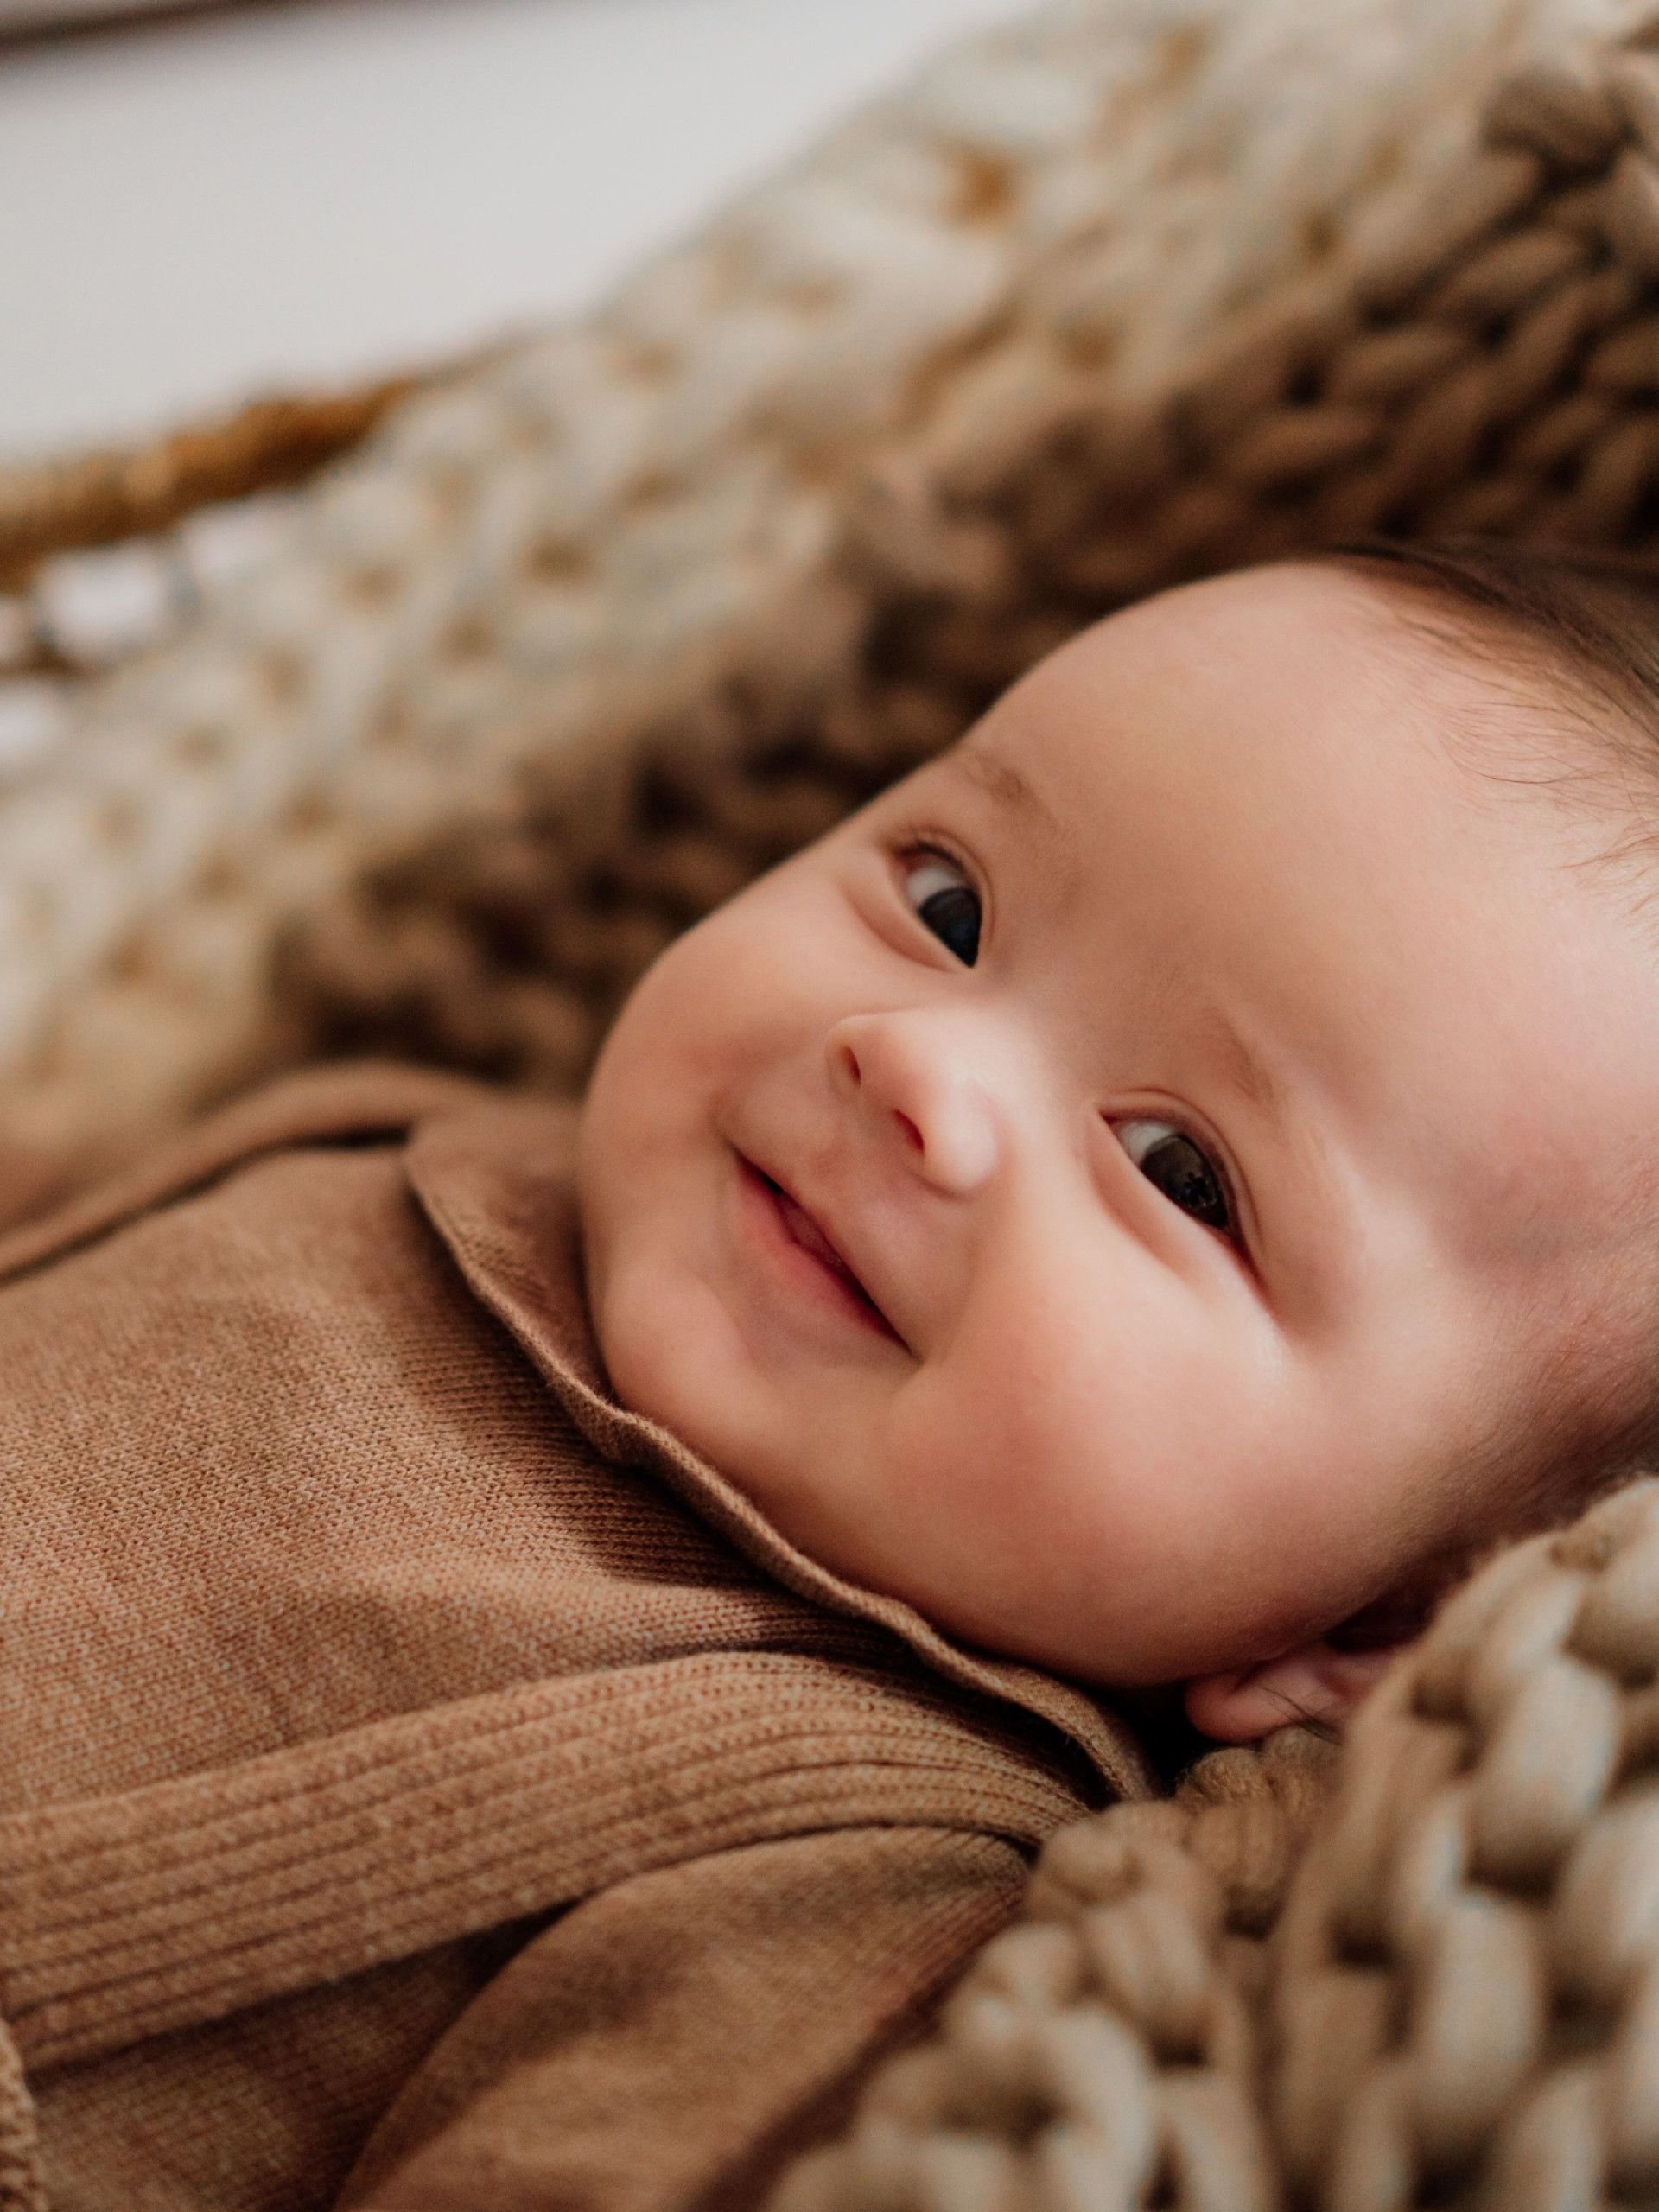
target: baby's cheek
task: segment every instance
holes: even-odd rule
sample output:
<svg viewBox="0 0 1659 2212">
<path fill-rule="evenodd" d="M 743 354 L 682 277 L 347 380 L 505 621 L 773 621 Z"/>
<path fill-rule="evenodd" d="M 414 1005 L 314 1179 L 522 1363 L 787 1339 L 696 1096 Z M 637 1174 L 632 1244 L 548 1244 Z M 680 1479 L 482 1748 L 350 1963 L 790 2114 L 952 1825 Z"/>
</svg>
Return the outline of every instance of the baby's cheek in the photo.
<svg viewBox="0 0 1659 2212">
<path fill-rule="evenodd" d="M 1092 1484 L 1101 1455 L 1102 1425 L 1098 1420 L 1081 1420 L 1075 1395 L 1053 1371 L 1008 1357 L 987 1356 L 919 1370 L 904 1391 L 899 1459 L 913 1497 L 979 1544 L 1020 1550 L 1029 1544 L 1051 1545 L 1082 1518 L 1078 1508 Z"/>
<path fill-rule="evenodd" d="M 976 1494 L 988 1518 L 1001 1522 L 1010 1544 L 1078 1564 L 1109 1559 L 1123 1570 L 1153 1576 L 1173 1560 L 1226 1553 L 1231 1520 L 1248 1507 L 1240 1493 L 1240 1442 L 1270 1454 L 1260 1403 L 1243 1376 L 1228 1391 L 1221 1376 L 1211 1384 L 1171 1352 L 1186 1349 L 1145 1331 L 1134 1346 L 1098 1329 L 1055 1343 L 1046 1357 L 1005 1363 L 978 1383 L 973 1418 L 963 1425 L 963 1450 L 977 1470 Z"/>
</svg>

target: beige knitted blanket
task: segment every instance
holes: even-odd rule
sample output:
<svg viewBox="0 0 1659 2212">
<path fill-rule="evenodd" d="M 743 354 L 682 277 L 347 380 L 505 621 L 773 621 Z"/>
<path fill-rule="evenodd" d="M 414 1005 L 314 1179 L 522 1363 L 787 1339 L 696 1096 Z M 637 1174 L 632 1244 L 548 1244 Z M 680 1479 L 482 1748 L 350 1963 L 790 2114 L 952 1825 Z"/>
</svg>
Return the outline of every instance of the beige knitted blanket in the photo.
<svg viewBox="0 0 1659 2212">
<path fill-rule="evenodd" d="M 700 912 L 955 735 L 994 692 L 1081 622 L 1149 588 L 1337 530 L 1487 527 L 1624 540 L 1651 537 L 1659 215 L 1659 67 L 1643 0 L 1069 0 L 956 50 L 635 277 L 586 323 L 501 352 L 392 408 L 359 450 L 278 511 L 252 569 L 189 568 L 188 614 L 152 650 L 106 659 L 92 641 L 52 747 L 0 775 L 0 1165 L 85 1172 L 258 1072 L 325 1051 L 382 1049 L 554 1087 L 580 1082 L 611 1012 L 654 950 Z M 41 601 L 52 671 L 76 662 L 73 579 L 27 563 L 31 528 L 73 469 L 0 476 L 0 566 Z M 90 478 L 112 534 L 190 476 L 189 442 Z"/>
<path fill-rule="evenodd" d="M 1301 1729 L 1203 1759 L 1173 1802 L 1120 1807 L 1060 1831 L 1044 1852 L 1022 1923 L 991 1942 L 948 2003 L 938 2032 L 877 2073 L 843 2141 L 799 2163 L 775 2195 L 770 2212 L 1085 2212 L 1170 2206 L 1189 2212 L 1580 2211 L 1659 2202 L 1659 1481 L 1646 1478 L 1592 1510 L 1571 1530 L 1508 1548 L 1460 1592 L 1363 1709 L 1343 1755 Z"/>
</svg>

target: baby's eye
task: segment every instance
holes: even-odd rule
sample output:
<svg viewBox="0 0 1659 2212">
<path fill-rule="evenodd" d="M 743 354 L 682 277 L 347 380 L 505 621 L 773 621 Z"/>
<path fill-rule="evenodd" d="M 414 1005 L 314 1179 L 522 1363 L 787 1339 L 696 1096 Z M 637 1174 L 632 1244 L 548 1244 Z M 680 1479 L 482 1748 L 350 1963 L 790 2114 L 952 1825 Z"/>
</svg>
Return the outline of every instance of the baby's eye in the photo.
<svg viewBox="0 0 1659 2212">
<path fill-rule="evenodd" d="M 1234 1226 L 1224 1179 L 1194 1140 L 1181 1129 L 1162 1120 L 1127 1119 L 1111 1125 L 1130 1158 L 1153 1184 L 1174 1204 L 1206 1225 L 1230 1233 Z"/>
<path fill-rule="evenodd" d="M 906 884 L 911 888 L 918 916 L 965 966 L 976 964 L 980 930 L 980 903 L 977 893 L 964 880 L 965 871 L 945 854 L 930 847 L 916 846 L 901 861 Z"/>
</svg>

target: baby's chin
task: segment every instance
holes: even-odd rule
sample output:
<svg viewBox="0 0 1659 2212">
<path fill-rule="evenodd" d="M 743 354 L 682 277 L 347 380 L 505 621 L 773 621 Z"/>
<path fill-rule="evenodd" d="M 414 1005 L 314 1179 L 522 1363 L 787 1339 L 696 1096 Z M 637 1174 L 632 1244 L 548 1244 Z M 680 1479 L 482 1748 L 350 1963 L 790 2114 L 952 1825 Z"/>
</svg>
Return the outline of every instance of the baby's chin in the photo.
<svg viewBox="0 0 1659 2212">
<path fill-rule="evenodd" d="M 601 1260 L 589 1268 L 589 1310 L 598 1347 L 613 1395 L 626 1409 L 657 1424 L 733 1481 L 753 1451 L 752 1386 L 745 1371 L 745 1354 L 735 1331 L 715 1294 L 692 1276 L 667 1268 L 659 1255 L 639 1264 Z"/>
</svg>

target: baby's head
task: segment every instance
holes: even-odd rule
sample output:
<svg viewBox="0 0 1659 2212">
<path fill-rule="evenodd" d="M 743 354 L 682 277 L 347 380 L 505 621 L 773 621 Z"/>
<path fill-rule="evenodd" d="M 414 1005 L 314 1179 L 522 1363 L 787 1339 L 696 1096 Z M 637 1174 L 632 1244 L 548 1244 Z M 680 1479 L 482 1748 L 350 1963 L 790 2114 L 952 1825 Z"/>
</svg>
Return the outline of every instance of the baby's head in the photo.
<svg viewBox="0 0 1659 2212">
<path fill-rule="evenodd" d="M 598 1062 L 580 1125 L 579 1186 L 591 1311 L 613 1387 L 723 1470 L 804 1551 L 977 1644 L 1105 1686 L 1185 1683 L 1189 1714 L 1210 1735 L 1250 1738 L 1300 1709 L 1338 1718 L 1446 1581 L 1495 1539 L 1558 1518 L 1648 1446 L 1659 1387 L 1659 961 L 1645 912 L 1659 749 L 1595 617 L 1627 603 L 1618 584 L 1555 580 L 1535 622 L 1497 554 L 1491 571 L 1349 557 L 1255 568 L 1160 594 L 1097 625 L 1036 667 L 966 736 L 671 944 L 623 1007 Z M 807 1211 L 867 1295 L 836 1280 L 798 1209 Z"/>
</svg>

